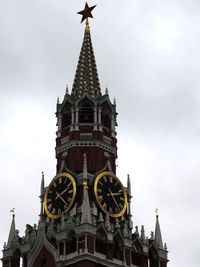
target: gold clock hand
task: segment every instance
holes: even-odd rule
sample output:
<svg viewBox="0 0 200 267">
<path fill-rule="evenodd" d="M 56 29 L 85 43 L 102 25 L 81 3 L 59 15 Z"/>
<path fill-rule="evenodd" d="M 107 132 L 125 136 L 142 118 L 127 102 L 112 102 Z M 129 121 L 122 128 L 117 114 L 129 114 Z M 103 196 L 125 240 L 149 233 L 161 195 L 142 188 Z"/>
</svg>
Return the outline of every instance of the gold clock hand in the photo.
<svg viewBox="0 0 200 267">
<path fill-rule="evenodd" d="M 114 201 L 116 206 L 117 206 L 118 210 L 120 210 L 120 209 L 116 200 L 114 196 L 113 195 L 113 194 L 109 188 L 109 190 L 110 194 L 112 197 Z"/>
<path fill-rule="evenodd" d="M 58 192 L 56 192 L 57 196 L 58 197 L 62 200 L 65 205 L 68 206 L 68 204 L 66 202 Z"/>
<path fill-rule="evenodd" d="M 60 193 L 61 194 L 57 193 L 56 199 L 60 197 L 59 196 L 63 195 L 68 189 L 69 188 L 66 188 Z"/>
<path fill-rule="evenodd" d="M 117 192 L 116 193 L 112 193 L 113 196 L 121 195 L 121 193 Z M 107 193 L 107 196 L 110 196 L 112 194 Z"/>
</svg>

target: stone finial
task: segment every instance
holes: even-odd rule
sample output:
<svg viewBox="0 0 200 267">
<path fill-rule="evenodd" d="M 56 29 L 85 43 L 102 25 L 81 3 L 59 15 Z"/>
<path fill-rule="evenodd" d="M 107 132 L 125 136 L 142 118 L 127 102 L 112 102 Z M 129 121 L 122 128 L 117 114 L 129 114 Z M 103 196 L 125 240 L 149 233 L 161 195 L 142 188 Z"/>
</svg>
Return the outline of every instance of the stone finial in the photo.
<svg viewBox="0 0 200 267">
<path fill-rule="evenodd" d="M 124 223 L 123 233 L 122 231 L 124 237 L 129 237 L 130 236 L 130 232 L 126 221 Z"/>
<path fill-rule="evenodd" d="M 111 231 L 111 227 L 109 214 L 107 213 L 106 212 L 105 223 L 105 228 L 108 230 L 106 231 Z"/>
<path fill-rule="evenodd" d="M 69 93 L 68 84 L 66 84 L 66 94 L 68 94 Z"/>
<path fill-rule="evenodd" d="M 143 224 L 141 227 L 141 240 L 144 244 L 145 240 L 145 230 Z"/>
<path fill-rule="evenodd" d="M 115 221 L 115 229 L 119 229 L 120 227 L 119 221 L 118 217 Z"/>
<path fill-rule="evenodd" d="M 154 240 L 154 233 L 155 232 L 151 231 L 150 236 L 150 240 Z"/>
<path fill-rule="evenodd" d="M 103 215 L 101 211 L 99 214 L 99 218 L 98 221 L 99 223 L 103 223 L 104 221 Z"/>
<path fill-rule="evenodd" d="M 138 226 L 135 226 L 135 230 L 134 234 L 135 236 L 139 236 Z"/>
</svg>

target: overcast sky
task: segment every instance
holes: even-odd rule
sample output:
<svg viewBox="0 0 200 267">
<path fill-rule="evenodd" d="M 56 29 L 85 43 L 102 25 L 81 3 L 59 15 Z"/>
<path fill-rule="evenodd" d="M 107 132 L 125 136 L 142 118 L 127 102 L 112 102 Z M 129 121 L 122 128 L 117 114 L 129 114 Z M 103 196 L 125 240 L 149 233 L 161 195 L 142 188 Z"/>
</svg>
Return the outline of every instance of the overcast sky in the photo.
<svg viewBox="0 0 200 267">
<path fill-rule="evenodd" d="M 131 175 L 133 200 L 132 207 L 134 226 L 144 224 L 147 237 L 155 227 L 155 209 L 158 208 L 163 240 L 168 245 L 170 261 L 168 267 L 200 267 L 200 213 L 199 209 L 200 197 L 200 93 L 199 89 L 200 81 L 200 0 L 90 0 L 89 5 L 98 5 L 93 12 L 94 18 L 90 23 L 92 39 L 102 91 L 107 87 L 112 101 L 115 96 L 117 102 L 118 120 L 118 164 L 117 175 L 126 186 L 127 173 Z M 84 32 L 84 25 L 80 23 L 81 17 L 75 14 L 84 8 L 85 1 L 75 0 L 0 0 L 0 119 L 1 123 L 0 144 L 0 246 L 7 240 L 11 219 L 10 208 L 16 208 L 16 226 L 24 236 L 25 225 L 37 223 L 40 206 L 39 195 L 40 191 L 41 171 L 45 172 L 46 186 L 55 175 L 55 133 L 56 129 L 55 110 L 57 97 L 63 98 L 66 84 L 71 88 L 73 81 Z"/>
</svg>

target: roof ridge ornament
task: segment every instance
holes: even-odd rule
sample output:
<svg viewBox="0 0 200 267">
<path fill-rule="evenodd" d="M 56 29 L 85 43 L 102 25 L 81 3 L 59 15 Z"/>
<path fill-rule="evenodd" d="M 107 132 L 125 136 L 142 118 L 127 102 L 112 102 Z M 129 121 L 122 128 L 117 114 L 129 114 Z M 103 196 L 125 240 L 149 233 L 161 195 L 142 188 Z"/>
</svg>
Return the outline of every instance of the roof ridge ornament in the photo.
<svg viewBox="0 0 200 267">
<path fill-rule="evenodd" d="M 85 19 L 86 21 L 86 29 L 85 29 L 87 33 L 89 30 L 89 19 L 87 18 L 91 17 L 89 18 L 93 18 L 92 14 L 92 10 L 96 7 L 96 5 L 89 7 L 87 3 L 87 1 L 84 8 L 84 10 L 77 12 L 77 14 L 82 15 L 81 24 Z"/>
</svg>

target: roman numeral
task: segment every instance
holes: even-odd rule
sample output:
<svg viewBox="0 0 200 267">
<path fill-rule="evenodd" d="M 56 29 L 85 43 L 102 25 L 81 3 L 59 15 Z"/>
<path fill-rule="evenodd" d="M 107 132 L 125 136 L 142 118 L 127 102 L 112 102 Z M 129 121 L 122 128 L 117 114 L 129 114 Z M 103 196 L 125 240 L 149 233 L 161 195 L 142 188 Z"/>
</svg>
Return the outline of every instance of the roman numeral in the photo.
<svg viewBox="0 0 200 267">
<path fill-rule="evenodd" d="M 69 194 L 73 193 L 73 189 L 71 190 L 69 190 Z"/>
<path fill-rule="evenodd" d="M 51 202 L 48 206 L 48 210 L 51 210 L 52 208 L 52 204 Z"/>
<path fill-rule="evenodd" d="M 56 182 L 53 183 L 54 189 L 57 185 Z"/>
<path fill-rule="evenodd" d="M 113 177 L 111 176 L 109 176 L 109 179 L 110 183 L 113 183 Z"/>
<path fill-rule="evenodd" d="M 60 208 L 59 210 L 58 208 L 58 215 L 60 215 L 62 213 Z"/>
<path fill-rule="evenodd" d="M 63 183 L 62 182 L 62 177 L 59 177 L 59 184 Z"/>
<path fill-rule="evenodd" d="M 120 197 L 120 200 L 123 201 L 124 201 L 124 197 Z"/>
<path fill-rule="evenodd" d="M 102 189 L 98 188 L 97 191 L 98 193 L 102 193 Z"/>
<path fill-rule="evenodd" d="M 100 196 L 98 196 L 98 201 L 101 202 L 102 202 L 103 198 L 102 195 Z"/>
<path fill-rule="evenodd" d="M 120 202 L 119 204 L 120 208 L 123 208 L 124 207 L 123 203 Z"/>
<path fill-rule="evenodd" d="M 49 197 L 47 200 L 47 203 L 51 202 L 51 199 Z"/>
<path fill-rule="evenodd" d="M 53 207 L 52 214 L 55 214 L 56 213 L 56 209 L 54 208 Z"/>
</svg>

